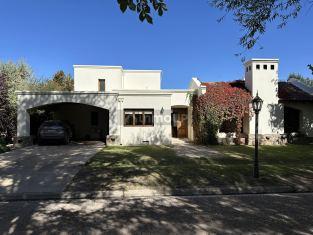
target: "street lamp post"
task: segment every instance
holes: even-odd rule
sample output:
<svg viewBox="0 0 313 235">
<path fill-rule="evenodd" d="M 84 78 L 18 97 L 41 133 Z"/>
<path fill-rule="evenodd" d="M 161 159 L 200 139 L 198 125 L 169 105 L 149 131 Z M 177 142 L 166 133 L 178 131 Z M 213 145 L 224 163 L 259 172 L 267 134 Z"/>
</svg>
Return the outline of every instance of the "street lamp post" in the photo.
<svg viewBox="0 0 313 235">
<path fill-rule="evenodd" d="M 258 136 L 258 128 L 259 112 L 261 111 L 263 103 L 263 101 L 258 95 L 258 91 L 256 95 L 256 96 L 252 101 L 252 106 L 255 113 L 256 114 L 255 119 L 255 148 L 254 163 L 254 167 L 253 174 L 254 178 L 259 178 L 259 170 L 258 151 L 259 141 Z"/>
</svg>

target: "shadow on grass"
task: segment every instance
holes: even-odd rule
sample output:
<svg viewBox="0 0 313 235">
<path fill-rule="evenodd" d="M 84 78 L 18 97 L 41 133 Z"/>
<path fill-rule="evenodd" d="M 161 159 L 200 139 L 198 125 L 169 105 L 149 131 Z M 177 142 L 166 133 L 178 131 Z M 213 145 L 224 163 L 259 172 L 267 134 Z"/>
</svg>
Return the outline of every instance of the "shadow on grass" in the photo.
<svg viewBox="0 0 313 235">
<path fill-rule="evenodd" d="M 152 188 L 163 187 L 170 189 L 185 188 L 201 188 L 217 186 L 236 186 L 240 187 L 249 186 L 274 186 L 312 184 L 313 176 L 313 156 L 311 149 L 306 147 L 299 156 L 293 156 L 294 153 L 299 152 L 299 146 L 284 147 L 280 147 L 271 146 L 261 147 L 261 179 L 255 180 L 252 176 L 252 164 L 253 148 L 245 146 L 220 146 L 214 147 L 223 154 L 213 154 L 202 155 L 198 158 L 193 158 L 180 155 L 177 155 L 172 147 L 164 146 L 141 146 L 139 147 L 110 147 L 104 149 L 96 155 L 81 169 L 67 189 L 71 191 L 92 191 L 111 190 Z"/>
</svg>

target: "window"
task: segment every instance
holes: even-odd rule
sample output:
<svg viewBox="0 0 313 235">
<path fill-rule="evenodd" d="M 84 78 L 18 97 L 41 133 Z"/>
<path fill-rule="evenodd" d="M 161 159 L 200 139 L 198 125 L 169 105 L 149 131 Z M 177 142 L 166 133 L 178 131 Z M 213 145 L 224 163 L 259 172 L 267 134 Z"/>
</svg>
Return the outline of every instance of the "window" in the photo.
<svg viewBox="0 0 313 235">
<path fill-rule="evenodd" d="M 258 70 L 260 70 L 260 65 L 258 63 L 256 66 L 257 71 Z"/>
<path fill-rule="evenodd" d="M 249 66 L 249 71 L 251 71 L 251 66 Z"/>
<path fill-rule="evenodd" d="M 267 70 L 267 65 L 263 65 L 263 69 L 266 70 Z"/>
<path fill-rule="evenodd" d="M 144 125 L 144 118 L 143 120 L 144 116 L 144 113 L 141 111 L 137 111 L 133 113 L 135 113 L 135 125 L 138 126 Z"/>
<path fill-rule="evenodd" d="M 124 112 L 124 125 L 127 126 L 153 126 L 154 124 L 154 110 L 152 109 L 133 109 L 135 110 L 129 109 L 125 109 Z"/>
<path fill-rule="evenodd" d="M 105 79 L 99 79 L 98 82 L 98 91 L 105 91 Z"/>
<path fill-rule="evenodd" d="M 274 70 L 275 69 L 275 65 L 271 65 L 271 70 Z"/>
<path fill-rule="evenodd" d="M 133 112 L 131 111 L 124 111 L 124 125 L 127 126 L 132 126 L 134 122 Z"/>
<path fill-rule="evenodd" d="M 248 72 L 248 67 L 246 67 L 246 72 Z"/>
<path fill-rule="evenodd" d="M 154 118 L 153 111 L 146 111 L 144 116 L 145 120 L 145 125 L 149 125 L 153 126 L 153 120 Z"/>
<path fill-rule="evenodd" d="M 99 121 L 98 116 L 98 112 L 94 111 L 92 111 L 91 114 L 91 125 L 94 126 L 98 126 L 98 119 Z"/>
</svg>

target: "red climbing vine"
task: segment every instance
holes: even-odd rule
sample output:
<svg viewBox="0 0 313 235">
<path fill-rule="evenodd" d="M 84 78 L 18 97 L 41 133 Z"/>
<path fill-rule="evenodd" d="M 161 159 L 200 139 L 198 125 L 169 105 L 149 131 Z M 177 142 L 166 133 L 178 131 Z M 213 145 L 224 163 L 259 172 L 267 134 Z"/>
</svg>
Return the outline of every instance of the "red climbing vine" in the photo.
<svg viewBox="0 0 313 235">
<path fill-rule="evenodd" d="M 206 84 L 207 88 L 207 92 L 203 95 L 198 96 L 194 95 L 192 99 L 193 111 L 193 121 L 195 142 L 203 144 L 217 144 L 217 132 L 225 121 L 227 121 L 233 125 L 238 138 L 241 131 L 244 116 L 250 114 L 249 104 L 251 100 L 251 96 L 249 92 L 244 89 L 232 86 L 231 83 L 220 82 L 216 83 L 210 83 Z"/>
</svg>

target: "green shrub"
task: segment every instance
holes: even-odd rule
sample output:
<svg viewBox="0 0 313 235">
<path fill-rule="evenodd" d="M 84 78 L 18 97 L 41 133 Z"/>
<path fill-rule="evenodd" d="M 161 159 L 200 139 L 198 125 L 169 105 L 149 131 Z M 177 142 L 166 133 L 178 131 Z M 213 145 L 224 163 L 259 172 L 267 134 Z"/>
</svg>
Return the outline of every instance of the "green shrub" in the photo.
<svg viewBox="0 0 313 235">
<path fill-rule="evenodd" d="M 301 74 L 291 73 L 290 75 L 289 73 L 288 82 L 291 79 L 296 79 L 303 83 L 304 84 L 310 87 L 313 87 L 313 79 L 303 77 Z"/>
<path fill-rule="evenodd" d="M 6 146 L 6 144 L 4 140 L 0 139 L 0 153 L 3 153 L 9 151 L 9 150 Z"/>
</svg>

